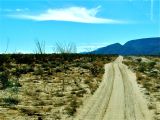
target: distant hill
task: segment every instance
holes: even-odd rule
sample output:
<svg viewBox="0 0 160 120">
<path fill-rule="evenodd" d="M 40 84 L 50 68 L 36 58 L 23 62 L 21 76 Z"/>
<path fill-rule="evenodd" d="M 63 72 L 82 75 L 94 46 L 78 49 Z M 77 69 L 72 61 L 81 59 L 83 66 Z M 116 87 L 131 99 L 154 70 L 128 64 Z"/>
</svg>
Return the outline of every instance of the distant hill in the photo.
<svg viewBox="0 0 160 120">
<path fill-rule="evenodd" d="M 112 44 L 105 47 L 103 47 L 89 53 L 100 54 L 112 54 L 129 55 L 160 55 L 160 37 L 156 37 L 154 38 L 146 38 L 134 40 L 129 41 L 123 45 L 122 45 L 119 43 Z"/>
</svg>

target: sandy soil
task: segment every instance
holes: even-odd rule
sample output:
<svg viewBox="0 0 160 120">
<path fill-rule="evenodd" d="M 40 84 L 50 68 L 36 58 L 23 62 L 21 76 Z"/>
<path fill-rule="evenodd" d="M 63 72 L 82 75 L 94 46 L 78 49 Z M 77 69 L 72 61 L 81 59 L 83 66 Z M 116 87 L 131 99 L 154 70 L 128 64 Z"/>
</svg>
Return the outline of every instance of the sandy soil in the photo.
<svg viewBox="0 0 160 120">
<path fill-rule="evenodd" d="M 140 90 L 136 82 L 136 75 L 129 70 L 126 65 L 122 64 L 123 58 L 124 57 L 120 56 L 114 62 L 105 65 L 105 73 L 103 77 L 103 80 L 99 87 L 92 97 L 88 98 L 83 105 L 79 110 L 76 117 L 75 116 L 75 120 L 152 120 L 152 112 L 150 111 L 149 110 L 147 106 L 147 102 L 140 91 Z"/>
<path fill-rule="evenodd" d="M 76 113 L 78 108 L 83 104 L 83 101 L 93 95 L 96 90 L 101 83 L 104 72 L 103 68 L 104 64 L 109 63 L 115 60 L 118 56 L 96 55 L 69 54 L 24 54 L 26 55 L 18 54 L 13 54 L 9 55 L 3 54 L 5 55 L 0 55 L 0 120 L 72 120 Z"/>
</svg>

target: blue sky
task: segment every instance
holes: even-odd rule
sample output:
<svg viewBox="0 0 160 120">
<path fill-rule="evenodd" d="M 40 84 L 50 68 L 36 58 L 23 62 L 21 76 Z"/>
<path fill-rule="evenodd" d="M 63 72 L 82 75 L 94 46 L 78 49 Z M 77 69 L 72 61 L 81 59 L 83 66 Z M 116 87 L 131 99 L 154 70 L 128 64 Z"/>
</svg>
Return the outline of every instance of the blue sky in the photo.
<svg viewBox="0 0 160 120">
<path fill-rule="evenodd" d="M 122 44 L 130 40 L 134 39 L 152 37 L 160 37 L 160 0 L 0 0 L 0 52 L 4 52 L 8 42 L 8 52 L 33 52 L 35 49 L 35 40 L 45 41 L 46 45 L 46 52 L 52 52 L 56 42 L 58 41 L 61 43 L 75 43 L 77 47 L 78 52 L 89 50 L 93 50 L 100 47 L 106 46 L 106 45 L 118 42 Z"/>
</svg>

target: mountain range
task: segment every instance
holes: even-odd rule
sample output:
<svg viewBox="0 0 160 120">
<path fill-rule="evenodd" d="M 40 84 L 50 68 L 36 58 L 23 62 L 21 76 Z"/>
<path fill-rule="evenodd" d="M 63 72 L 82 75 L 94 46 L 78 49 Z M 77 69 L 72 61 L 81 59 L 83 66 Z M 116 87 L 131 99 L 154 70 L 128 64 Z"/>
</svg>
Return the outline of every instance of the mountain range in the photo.
<svg viewBox="0 0 160 120">
<path fill-rule="evenodd" d="M 95 50 L 90 52 L 92 54 L 111 54 L 128 55 L 160 55 L 160 37 L 155 37 L 153 38 L 145 38 L 133 40 L 127 42 L 123 45 L 122 45 L 119 43 L 112 44 L 105 47 L 99 48 Z"/>
</svg>

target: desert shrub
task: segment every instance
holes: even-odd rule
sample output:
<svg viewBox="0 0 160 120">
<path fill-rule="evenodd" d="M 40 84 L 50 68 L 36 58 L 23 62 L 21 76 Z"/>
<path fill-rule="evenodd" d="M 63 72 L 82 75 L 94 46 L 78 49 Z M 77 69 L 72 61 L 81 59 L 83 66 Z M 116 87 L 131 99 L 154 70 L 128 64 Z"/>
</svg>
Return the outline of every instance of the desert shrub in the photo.
<svg viewBox="0 0 160 120">
<path fill-rule="evenodd" d="M 83 95 L 87 92 L 84 88 L 80 88 L 80 90 L 76 92 L 76 96 L 79 97 L 83 97 Z"/>
<path fill-rule="evenodd" d="M 41 100 L 36 101 L 34 104 L 33 102 L 33 106 L 45 106 L 45 102 Z"/>
<path fill-rule="evenodd" d="M 0 64 L 0 72 L 2 72 L 8 69 L 7 68 L 3 63 L 1 66 Z"/>
<path fill-rule="evenodd" d="M 72 53 L 76 53 L 77 49 L 75 44 L 71 43 L 63 43 L 57 42 L 56 44 L 56 48 L 55 48 L 57 53 L 65 54 L 63 55 L 67 57 L 68 57 L 68 54 Z"/>
<path fill-rule="evenodd" d="M 123 61 L 124 64 L 128 66 L 130 66 L 131 62 L 127 61 Z"/>
<path fill-rule="evenodd" d="M 56 67 L 55 70 L 56 74 L 58 72 L 62 72 L 64 70 L 60 67 Z"/>
<path fill-rule="evenodd" d="M 20 111 L 23 113 L 29 115 L 27 116 L 32 116 L 36 114 L 37 116 L 38 110 L 30 108 L 20 108 Z"/>
<path fill-rule="evenodd" d="M 90 70 L 93 76 L 97 77 L 97 76 L 99 73 L 100 72 L 98 67 L 97 66 L 93 66 L 95 67 L 90 68 Z"/>
<path fill-rule="evenodd" d="M 57 112 L 52 113 L 54 117 L 53 116 L 53 120 L 61 120 L 61 116 L 60 111 L 55 111 Z"/>
<path fill-rule="evenodd" d="M 77 110 L 76 110 L 78 106 L 79 108 L 79 105 L 76 98 L 74 97 L 70 103 L 65 109 L 68 115 L 73 116 L 74 114 Z"/>
<path fill-rule="evenodd" d="M 9 54 L 1 54 L 0 57 L 0 62 L 1 64 L 6 63 L 10 63 L 11 61 L 11 55 Z"/>
<path fill-rule="evenodd" d="M 64 95 L 64 93 L 60 91 L 56 91 L 55 96 L 58 97 L 63 97 Z"/>
<path fill-rule="evenodd" d="M 91 81 L 90 79 L 85 79 L 84 82 L 85 84 L 89 84 Z"/>
<path fill-rule="evenodd" d="M 150 109 L 151 110 L 156 108 L 156 105 L 152 103 L 148 104 L 148 109 Z"/>
<path fill-rule="evenodd" d="M 24 73 L 33 72 L 34 72 L 34 65 L 28 65 L 24 67 L 25 71 Z"/>
<path fill-rule="evenodd" d="M 55 51 L 56 49 L 56 53 L 60 54 L 61 62 L 62 63 L 66 61 L 72 61 L 75 57 L 76 55 L 75 54 L 77 51 L 76 45 L 73 43 L 63 43 L 57 42 L 56 44 Z"/>
<path fill-rule="evenodd" d="M 41 41 L 41 42 L 37 40 L 35 41 L 36 47 L 36 54 L 45 54 L 45 41 Z"/>
<path fill-rule="evenodd" d="M 15 78 L 14 79 L 12 78 L 9 82 L 9 87 L 11 87 L 13 89 L 19 89 L 17 88 L 22 86 L 19 81 L 19 79 Z"/>
<path fill-rule="evenodd" d="M 158 77 L 158 72 L 157 71 L 153 71 L 148 74 L 149 77 L 154 77 L 154 78 Z"/>
<path fill-rule="evenodd" d="M 75 107 L 71 107 L 71 105 L 69 108 L 69 106 L 65 108 L 66 111 L 68 115 L 73 116 L 76 111 L 76 108 Z"/>
<path fill-rule="evenodd" d="M 11 58 L 14 59 L 17 64 L 32 64 L 35 60 L 35 55 L 27 54 L 13 54 L 12 53 Z"/>
<path fill-rule="evenodd" d="M 7 71 L 3 71 L 5 72 L 0 73 L 0 83 L 2 84 L 1 88 L 2 87 L 1 89 L 5 89 L 6 88 L 10 85 L 9 80 L 9 72 Z"/>
<path fill-rule="evenodd" d="M 53 69 L 49 68 L 47 72 L 48 75 L 53 75 L 54 73 Z"/>
<path fill-rule="evenodd" d="M 56 102 L 55 101 L 54 107 L 59 107 L 65 105 L 65 103 L 62 99 L 60 100 Z"/>
<path fill-rule="evenodd" d="M 33 74 L 36 75 L 42 75 L 44 72 L 42 68 L 41 67 L 37 67 L 37 69 L 35 69 Z"/>
<path fill-rule="evenodd" d="M 96 84 L 92 82 L 91 82 L 88 84 L 91 94 L 95 94 L 94 93 L 98 87 L 97 84 Z"/>
<path fill-rule="evenodd" d="M 144 82 L 143 87 L 150 91 L 151 86 L 152 88 L 152 83 L 148 82 Z"/>
<path fill-rule="evenodd" d="M 94 67 L 92 64 L 88 63 L 84 64 L 86 63 L 81 63 L 80 66 L 81 67 L 85 69 L 91 69 L 89 68 Z"/>
<path fill-rule="evenodd" d="M 140 81 L 144 79 L 144 77 L 138 72 L 136 72 L 136 76 L 138 81 Z"/>
<path fill-rule="evenodd" d="M 44 63 L 43 61 L 42 66 L 43 68 L 47 68 L 52 67 L 52 64 L 50 62 L 46 62 Z"/>
<path fill-rule="evenodd" d="M 139 64 L 142 60 L 141 58 L 140 58 L 138 58 L 136 59 Z"/>
<path fill-rule="evenodd" d="M 17 98 L 10 96 L 9 97 L 3 98 L 3 102 L 7 105 L 16 105 L 20 102 L 19 101 Z"/>
<path fill-rule="evenodd" d="M 16 69 L 11 73 L 14 75 L 18 78 L 23 74 L 27 74 L 28 72 L 33 71 L 33 70 L 34 69 L 29 66 L 17 66 Z"/>
<path fill-rule="evenodd" d="M 94 66 L 90 68 L 90 70 L 93 76 L 97 77 L 99 74 L 103 74 L 104 72 L 103 63 L 101 62 L 94 62 L 93 65 Z"/>
<path fill-rule="evenodd" d="M 138 69 L 139 72 L 144 72 L 146 69 L 145 65 L 141 64 Z"/>
<path fill-rule="evenodd" d="M 154 68 L 154 67 L 156 64 L 156 62 L 149 62 L 148 65 L 149 68 Z"/>
</svg>

